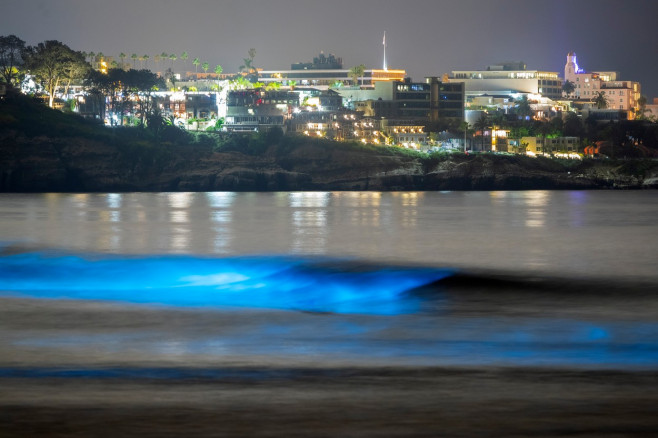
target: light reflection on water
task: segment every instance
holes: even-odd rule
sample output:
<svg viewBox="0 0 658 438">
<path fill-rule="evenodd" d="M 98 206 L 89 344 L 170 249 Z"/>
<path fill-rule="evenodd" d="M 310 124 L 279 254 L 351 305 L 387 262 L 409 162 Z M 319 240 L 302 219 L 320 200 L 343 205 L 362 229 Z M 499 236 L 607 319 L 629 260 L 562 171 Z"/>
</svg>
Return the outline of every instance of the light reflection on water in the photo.
<svg viewBox="0 0 658 438">
<path fill-rule="evenodd" d="M 464 266 L 513 270 L 540 270 L 555 273 L 656 276 L 652 260 L 658 259 L 658 234 L 654 218 L 658 215 L 657 201 L 652 192 L 575 192 L 523 191 L 519 192 L 383 192 L 171 193 L 0 195 L 0 240 L 56 248 L 110 253 L 242 254 L 312 254 L 334 256 L 351 256 L 382 261 Z"/>
</svg>

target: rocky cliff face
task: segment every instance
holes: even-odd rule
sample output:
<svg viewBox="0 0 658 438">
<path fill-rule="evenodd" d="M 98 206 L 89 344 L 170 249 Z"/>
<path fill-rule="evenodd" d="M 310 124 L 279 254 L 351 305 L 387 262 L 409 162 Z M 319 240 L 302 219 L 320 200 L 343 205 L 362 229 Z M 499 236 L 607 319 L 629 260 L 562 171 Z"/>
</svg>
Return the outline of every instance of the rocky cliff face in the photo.
<svg viewBox="0 0 658 438">
<path fill-rule="evenodd" d="M 320 190 L 464 190 L 646 188 L 658 186 L 658 166 L 648 166 L 640 172 L 624 170 L 623 163 L 603 161 L 566 167 L 550 160 L 490 155 L 465 156 L 461 155 L 425 159 L 411 155 L 393 153 L 387 149 L 367 149 L 342 145 L 334 147 L 313 143 L 287 147 L 285 138 L 277 145 L 270 146 L 263 154 L 251 155 L 234 152 L 213 152 L 208 148 L 193 146 L 124 145 L 119 142 L 98 141 L 77 137 L 66 138 L 28 137 L 6 130 L 0 137 L 0 192 L 98 191 L 185 191 Z"/>
</svg>

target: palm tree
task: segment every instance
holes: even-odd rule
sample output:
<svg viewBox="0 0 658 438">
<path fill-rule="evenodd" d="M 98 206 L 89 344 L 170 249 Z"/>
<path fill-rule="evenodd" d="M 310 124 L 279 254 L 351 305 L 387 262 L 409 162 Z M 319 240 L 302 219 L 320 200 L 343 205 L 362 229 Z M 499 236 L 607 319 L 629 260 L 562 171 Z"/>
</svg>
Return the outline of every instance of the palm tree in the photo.
<svg viewBox="0 0 658 438">
<path fill-rule="evenodd" d="M 184 62 L 184 66 L 189 56 L 187 52 L 185 51 L 181 54 L 180 59 Z"/>
<path fill-rule="evenodd" d="M 224 69 L 220 66 L 222 65 L 217 65 L 214 70 L 214 71 L 217 75 L 217 85 L 219 88 L 220 75 L 222 74 L 223 70 Z"/>
<path fill-rule="evenodd" d="M 256 53 L 256 49 L 251 47 L 248 51 L 248 57 L 243 59 L 244 64 L 239 67 L 240 70 L 247 73 L 251 73 L 254 69 L 253 65 L 253 61 L 255 57 Z"/>
<path fill-rule="evenodd" d="M 147 54 L 146 54 L 142 56 L 142 60 L 144 61 L 144 68 L 148 68 L 148 59 L 151 57 Z"/>
<path fill-rule="evenodd" d="M 466 143 L 467 133 L 468 133 L 470 129 L 470 125 L 466 120 L 462 120 L 459 126 L 459 129 L 464 132 L 464 152 L 468 151 L 467 150 Z"/>
<path fill-rule="evenodd" d="M 204 73 L 208 73 L 207 72 L 209 68 L 209 64 L 208 62 L 204 62 L 202 65 L 202 69 L 204 70 Z M 206 83 L 206 88 L 207 86 L 207 82 Z M 207 78 L 205 79 L 207 80 Z"/>
<path fill-rule="evenodd" d="M 195 73 L 198 73 L 198 67 L 200 64 L 200 60 L 197 56 L 193 61 L 193 65 L 195 66 Z"/>
<path fill-rule="evenodd" d="M 125 53 L 121 52 L 119 56 L 119 57 L 121 60 L 121 67 L 124 68 L 125 61 L 126 55 Z"/>
<path fill-rule="evenodd" d="M 596 105 L 598 109 L 604 109 L 608 107 L 608 100 L 605 94 L 606 93 L 602 91 L 598 91 L 593 99 L 593 100 Z"/>
<path fill-rule="evenodd" d="M 169 58 L 172 62 L 172 72 L 174 68 L 174 63 L 177 59 L 177 56 L 175 54 L 171 54 L 169 57 Z"/>
<path fill-rule="evenodd" d="M 647 99 L 646 96 L 642 95 L 638 98 L 637 103 L 637 105 L 638 109 L 636 113 L 636 118 L 642 120 L 646 119 L 647 118 L 645 114 L 652 111 L 646 108 L 647 103 Z"/>
<path fill-rule="evenodd" d="M 358 85 L 358 81 L 363 75 L 365 71 L 365 66 L 364 64 L 360 64 L 351 68 L 349 71 L 349 75 L 351 76 L 354 85 Z"/>
<path fill-rule="evenodd" d="M 475 129 L 480 131 L 481 142 L 482 146 L 482 150 L 484 150 L 484 131 L 488 128 L 489 124 L 489 122 L 487 114 L 483 112 L 478 120 L 475 122 L 474 127 Z"/>
<path fill-rule="evenodd" d="M 566 96 L 567 97 L 572 94 L 575 90 L 575 88 L 576 88 L 574 83 L 568 80 L 566 80 L 562 86 L 562 90 Z"/>
<path fill-rule="evenodd" d="M 160 58 L 163 63 L 166 62 L 166 58 L 167 60 L 169 56 L 166 52 L 162 52 L 160 55 Z M 164 64 L 163 66 L 163 71 L 164 69 Z"/>
</svg>

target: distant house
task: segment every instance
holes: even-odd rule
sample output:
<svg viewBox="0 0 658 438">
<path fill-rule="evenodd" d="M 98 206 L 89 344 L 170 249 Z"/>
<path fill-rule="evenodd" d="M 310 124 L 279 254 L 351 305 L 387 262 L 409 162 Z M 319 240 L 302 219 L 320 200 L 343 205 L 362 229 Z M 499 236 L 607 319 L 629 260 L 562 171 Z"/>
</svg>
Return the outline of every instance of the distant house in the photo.
<svg viewBox="0 0 658 438">
<path fill-rule="evenodd" d="M 577 153 L 580 142 L 580 137 L 559 137 L 555 138 L 537 137 L 521 137 L 521 145 L 524 145 L 526 153 L 538 155 L 543 155 L 566 154 Z"/>
<path fill-rule="evenodd" d="M 242 132 L 267 130 L 276 127 L 285 128 L 284 121 L 292 115 L 293 108 L 299 105 L 299 95 L 295 92 L 278 90 L 268 91 L 259 89 L 230 91 L 227 96 L 226 113 L 224 129 L 229 132 Z"/>
</svg>

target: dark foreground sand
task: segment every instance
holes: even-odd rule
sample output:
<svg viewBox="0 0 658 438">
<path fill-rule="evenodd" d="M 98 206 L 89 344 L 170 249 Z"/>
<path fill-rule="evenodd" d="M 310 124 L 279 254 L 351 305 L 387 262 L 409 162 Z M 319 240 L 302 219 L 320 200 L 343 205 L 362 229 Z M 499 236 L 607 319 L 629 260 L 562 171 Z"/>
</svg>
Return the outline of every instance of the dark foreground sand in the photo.
<svg viewBox="0 0 658 438">
<path fill-rule="evenodd" d="M 230 339 L 233 327 L 247 327 L 261 321 L 264 316 L 238 312 L 234 315 L 132 308 L 88 303 L 8 299 L 0 299 L 0 437 L 187 437 L 191 436 L 334 437 L 443 437 L 658 437 L 658 371 L 637 371 L 512 367 L 433 367 L 389 362 L 385 360 L 339 360 L 328 355 L 307 357 L 305 362 L 296 356 L 286 357 L 284 346 L 280 354 L 254 355 L 207 355 L 189 348 L 154 351 L 146 347 L 159 336 L 178 336 L 179 344 L 189 347 L 197 337 L 209 334 Z M 271 313 L 265 319 L 288 318 L 294 327 L 306 327 L 318 318 L 313 315 Z M 120 340 L 113 348 L 81 342 L 79 337 L 93 332 L 111 344 L 117 335 Z M 59 339 L 56 344 L 34 342 L 51 334 Z"/>
</svg>

